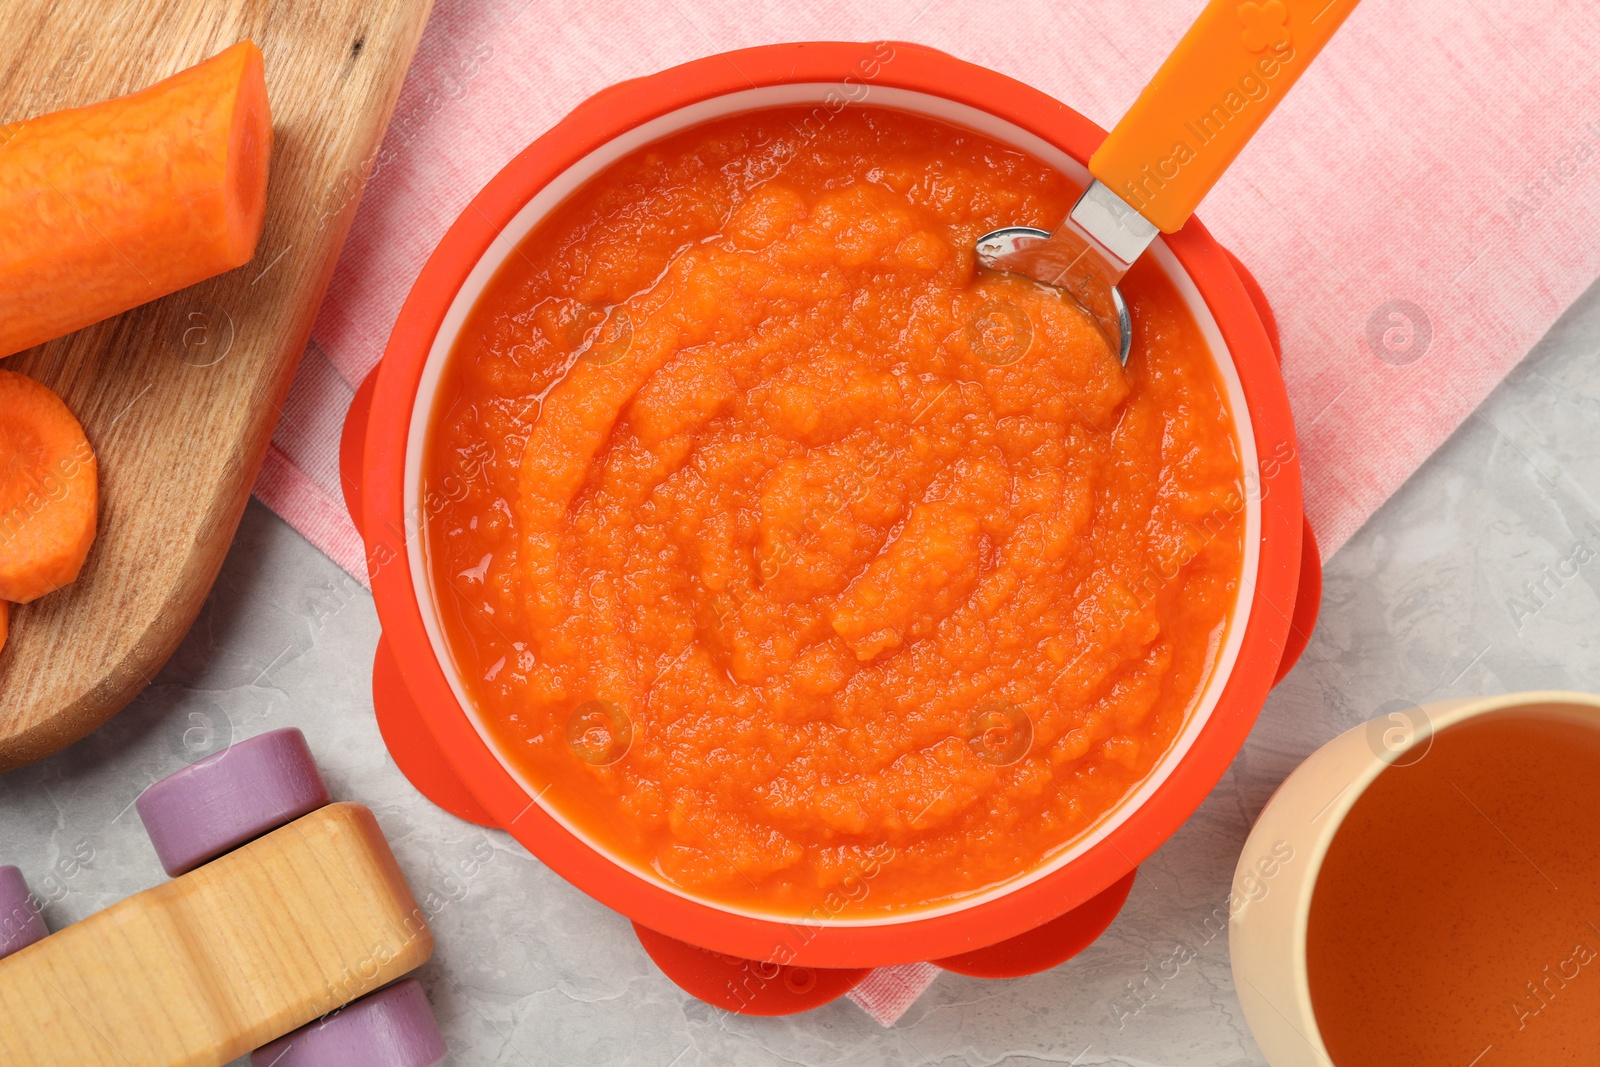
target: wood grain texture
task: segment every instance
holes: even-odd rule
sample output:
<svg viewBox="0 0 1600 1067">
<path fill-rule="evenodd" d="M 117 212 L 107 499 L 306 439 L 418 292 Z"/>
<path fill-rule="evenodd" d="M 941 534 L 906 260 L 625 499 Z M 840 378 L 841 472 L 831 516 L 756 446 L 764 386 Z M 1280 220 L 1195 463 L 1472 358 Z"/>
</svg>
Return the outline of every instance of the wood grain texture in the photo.
<svg viewBox="0 0 1600 1067">
<path fill-rule="evenodd" d="M 370 810 L 357 803 L 326 806 L 186 875 L 126 899 L 0 961 L 0 1063 L 24 1067 L 217 1067 L 421 966 L 432 955 L 433 937 Z"/>
<path fill-rule="evenodd" d="M 77 583 L 12 612 L 10 638 L 0 655 L 0 771 L 40 758 L 82 737 L 124 706 L 158 672 L 197 615 L 236 528 L 431 5 L 424 0 L 5 0 L 0 20 L 0 123 L 97 101 L 147 86 L 249 37 L 263 49 L 275 138 L 265 227 L 253 261 L 237 270 L 0 362 L 55 388 L 81 420 L 100 461 L 101 513 L 98 540 Z"/>
</svg>

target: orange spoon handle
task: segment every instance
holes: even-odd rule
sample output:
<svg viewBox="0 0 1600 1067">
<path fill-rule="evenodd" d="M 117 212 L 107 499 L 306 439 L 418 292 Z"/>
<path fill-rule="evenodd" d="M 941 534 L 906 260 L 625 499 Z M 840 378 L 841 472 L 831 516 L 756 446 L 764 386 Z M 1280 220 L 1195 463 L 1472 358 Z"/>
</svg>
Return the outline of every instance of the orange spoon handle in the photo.
<svg viewBox="0 0 1600 1067">
<path fill-rule="evenodd" d="M 1163 232 L 1174 232 L 1183 223 L 1357 4 L 1357 0 L 1212 0 L 1088 163 L 1091 173 Z"/>
</svg>

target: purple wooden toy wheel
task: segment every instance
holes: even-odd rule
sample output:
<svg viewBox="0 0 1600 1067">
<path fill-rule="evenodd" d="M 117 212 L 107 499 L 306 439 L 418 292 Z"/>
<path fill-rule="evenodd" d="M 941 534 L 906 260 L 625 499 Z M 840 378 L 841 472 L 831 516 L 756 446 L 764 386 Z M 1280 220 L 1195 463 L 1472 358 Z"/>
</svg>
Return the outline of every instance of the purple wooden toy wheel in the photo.
<svg viewBox="0 0 1600 1067">
<path fill-rule="evenodd" d="M 41 913 L 35 903 L 20 870 L 14 866 L 0 866 L 0 960 L 46 937 L 48 932 Z"/>
<path fill-rule="evenodd" d="M 443 1059 L 448 1052 L 421 984 L 412 977 L 356 1001 L 333 1014 L 293 1032 L 251 1053 L 251 1067 L 430 1067 Z"/>
<path fill-rule="evenodd" d="M 291 728 L 268 732 L 233 745 L 151 785 L 136 800 L 137 809 L 164 869 L 172 876 L 183 874 L 230 850 L 327 804 L 331 798 L 300 730 Z"/>
</svg>

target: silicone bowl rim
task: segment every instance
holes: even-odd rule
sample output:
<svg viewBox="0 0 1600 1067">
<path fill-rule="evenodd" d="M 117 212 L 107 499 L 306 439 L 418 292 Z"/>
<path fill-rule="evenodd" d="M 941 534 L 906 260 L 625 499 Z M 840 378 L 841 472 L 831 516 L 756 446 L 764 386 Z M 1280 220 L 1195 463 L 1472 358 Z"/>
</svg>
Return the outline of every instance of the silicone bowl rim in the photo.
<svg viewBox="0 0 1600 1067">
<path fill-rule="evenodd" d="M 405 514 L 403 477 L 410 416 L 427 354 L 453 296 L 493 239 L 538 189 L 593 150 L 636 125 L 703 100 L 753 87 L 853 79 L 939 96 L 989 112 L 1086 161 L 1106 134 L 1056 99 L 1013 79 L 929 48 L 902 42 L 811 42 L 768 45 L 715 55 L 607 88 L 588 99 L 508 163 L 461 212 L 424 265 L 399 313 L 377 374 L 363 456 L 362 521 L 369 574 L 385 640 L 390 642 L 407 688 L 449 764 L 487 811 L 534 855 L 591 897 L 651 929 L 692 944 L 741 957 L 820 967 L 875 966 L 926 960 L 967 952 L 1023 933 L 1079 906 L 1125 876 L 1178 829 L 1215 785 L 1245 741 L 1282 660 L 1300 577 L 1303 514 L 1298 452 L 1287 394 L 1265 326 L 1223 250 L 1196 220 L 1165 240 L 1214 315 L 1238 373 L 1253 425 L 1260 466 L 1261 542 L 1256 586 L 1240 653 L 1208 722 L 1156 792 L 1095 847 L 1049 875 L 966 910 L 888 925 L 840 927 L 735 914 L 671 892 L 612 862 L 565 829 L 519 787 L 477 733 L 453 695 L 425 633 L 417 591 L 403 560 L 418 524 Z"/>
</svg>

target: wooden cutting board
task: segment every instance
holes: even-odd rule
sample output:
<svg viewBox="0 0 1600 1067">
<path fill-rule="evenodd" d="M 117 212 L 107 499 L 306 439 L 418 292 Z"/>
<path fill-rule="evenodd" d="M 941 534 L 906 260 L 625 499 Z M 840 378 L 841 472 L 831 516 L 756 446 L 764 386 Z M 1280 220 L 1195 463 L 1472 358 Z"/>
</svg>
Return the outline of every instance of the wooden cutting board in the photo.
<svg viewBox="0 0 1600 1067">
<path fill-rule="evenodd" d="M 265 226 L 253 261 L 240 269 L 2 361 L 0 367 L 37 378 L 53 387 L 80 419 L 100 461 L 101 505 L 98 538 L 77 583 L 12 611 L 10 640 L 0 655 L 0 771 L 37 759 L 81 738 L 118 711 L 154 677 L 197 616 L 232 539 L 430 8 L 429 0 L 0 0 L 0 123 L 113 97 L 147 86 L 249 37 L 262 48 L 275 136 Z"/>
</svg>

